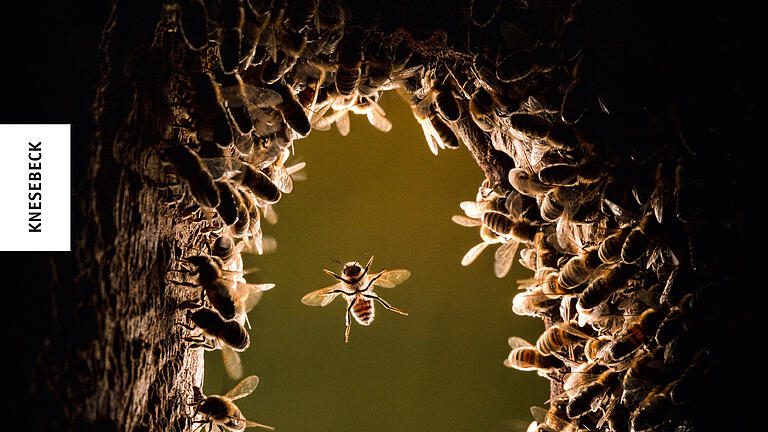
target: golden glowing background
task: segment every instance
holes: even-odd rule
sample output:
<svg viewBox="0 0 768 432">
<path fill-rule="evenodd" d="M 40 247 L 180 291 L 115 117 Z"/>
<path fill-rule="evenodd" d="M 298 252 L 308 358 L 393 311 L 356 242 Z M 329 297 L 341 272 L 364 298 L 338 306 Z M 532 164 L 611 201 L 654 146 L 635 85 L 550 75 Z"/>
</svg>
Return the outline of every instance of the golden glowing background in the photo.
<svg viewBox="0 0 768 432">
<path fill-rule="evenodd" d="M 530 277 L 531 272 L 516 263 L 509 275 L 500 281 L 492 273 L 494 245 L 489 247 L 470 267 L 462 267 L 459 262 L 468 249 L 480 241 L 478 229 L 457 226 L 450 217 L 461 212 L 459 202 L 474 199 L 484 175 L 465 148 L 432 155 L 408 105 L 391 91 L 380 102 L 395 127 L 387 134 L 373 128 L 364 116 L 353 115 L 350 136 L 342 137 L 334 127 L 328 132 L 313 131 L 308 138 L 295 142 L 296 157 L 307 162 L 308 181 L 295 182 L 294 191 L 277 203 L 278 225 L 264 225 L 264 233 L 278 239 L 277 254 L 245 257 L 246 265 L 261 269 L 248 277 L 251 282 L 273 282 L 277 285 L 249 315 L 253 325 L 250 350 L 241 354 L 246 375 L 257 374 L 262 380 L 252 395 L 237 402 L 248 419 L 275 426 L 280 431 L 490 431 L 509 418 L 530 421 L 529 406 L 542 404 L 548 398 L 549 382 L 533 373 L 508 369 L 501 364 L 509 352 L 507 338 L 513 334 L 534 342 L 543 329 L 542 320 L 515 316 L 510 307 L 516 288 L 515 279 Z M 320 270 L 325 267 L 340 273 L 340 266 L 330 260 L 365 262 L 370 254 L 376 255 L 371 270 L 406 268 L 412 271 L 411 279 L 394 289 L 377 288 L 377 293 L 392 305 L 410 313 L 406 318 L 376 305 L 375 321 L 368 328 L 353 323 L 349 344 L 344 343 L 345 301 L 340 297 L 324 308 L 305 306 L 299 302 L 303 294 L 336 282 Z M 206 353 L 205 394 L 223 394 L 236 383 L 224 375 L 219 352 Z"/>
</svg>

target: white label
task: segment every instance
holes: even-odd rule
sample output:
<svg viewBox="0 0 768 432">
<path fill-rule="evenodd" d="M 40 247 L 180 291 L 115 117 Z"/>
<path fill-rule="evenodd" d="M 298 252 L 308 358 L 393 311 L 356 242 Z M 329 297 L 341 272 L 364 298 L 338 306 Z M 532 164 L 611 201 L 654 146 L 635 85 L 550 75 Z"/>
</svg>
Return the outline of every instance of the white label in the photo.
<svg viewBox="0 0 768 432">
<path fill-rule="evenodd" d="M 0 210 L 0 251 L 70 251 L 70 202 L 71 198 L 70 181 L 70 150 L 71 144 L 69 124 L 40 124 L 6 125 L 0 124 Z"/>
</svg>

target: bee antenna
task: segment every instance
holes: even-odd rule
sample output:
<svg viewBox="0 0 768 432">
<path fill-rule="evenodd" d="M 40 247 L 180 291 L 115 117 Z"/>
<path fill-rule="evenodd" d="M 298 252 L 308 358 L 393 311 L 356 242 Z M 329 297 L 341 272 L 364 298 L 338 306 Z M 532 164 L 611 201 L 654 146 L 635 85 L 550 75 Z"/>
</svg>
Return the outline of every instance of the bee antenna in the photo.
<svg viewBox="0 0 768 432">
<path fill-rule="evenodd" d="M 330 260 L 335 263 L 341 265 L 343 265 L 343 263 L 338 260 L 331 258 Z"/>
</svg>

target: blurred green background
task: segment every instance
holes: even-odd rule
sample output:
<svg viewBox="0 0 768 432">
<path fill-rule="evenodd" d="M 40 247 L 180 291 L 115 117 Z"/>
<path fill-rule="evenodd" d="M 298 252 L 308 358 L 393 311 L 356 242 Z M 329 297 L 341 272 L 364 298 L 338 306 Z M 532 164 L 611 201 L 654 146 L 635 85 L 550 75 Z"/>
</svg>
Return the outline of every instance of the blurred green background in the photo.
<svg viewBox="0 0 768 432">
<path fill-rule="evenodd" d="M 307 162 L 307 181 L 295 182 L 294 191 L 277 203 L 278 225 L 263 224 L 265 234 L 277 238 L 277 253 L 263 256 L 244 255 L 246 265 L 260 268 L 248 281 L 277 283 L 249 315 L 252 327 L 250 348 L 241 355 L 246 375 L 255 374 L 262 380 L 252 395 L 237 402 L 247 418 L 288 431 L 491 431 L 508 418 L 530 421 L 529 406 L 542 404 L 549 396 L 549 383 L 532 372 L 512 371 L 501 364 L 510 351 L 506 339 L 513 334 L 534 342 L 543 329 L 542 320 L 517 316 L 510 310 L 516 279 L 530 277 L 531 272 L 516 263 L 507 278 L 497 279 L 493 274 L 493 253 L 497 246 L 490 246 L 470 267 L 462 267 L 459 262 L 468 249 L 481 241 L 478 229 L 454 225 L 450 216 L 461 213 L 459 202 L 474 199 L 484 175 L 465 148 L 432 155 L 407 103 L 390 91 L 380 102 L 395 127 L 387 134 L 373 128 L 364 116 L 352 115 L 351 134 L 343 138 L 334 127 L 328 132 L 313 131 L 308 138 L 295 142 L 296 157 Z M 331 260 L 365 262 L 371 253 L 376 255 L 371 270 L 405 268 L 413 271 L 410 279 L 394 289 L 377 289 L 377 293 L 392 305 L 410 313 L 406 318 L 376 305 L 375 321 L 367 328 L 353 322 L 349 344 L 344 344 L 345 302 L 340 296 L 325 308 L 305 306 L 299 302 L 305 293 L 337 282 L 321 270 L 325 267 L 339 273 L 342 267 Z M 219 351 L 206 353 L 205 394 L 223 394 L 236 383 L 224 374 Z"/>
</svg>

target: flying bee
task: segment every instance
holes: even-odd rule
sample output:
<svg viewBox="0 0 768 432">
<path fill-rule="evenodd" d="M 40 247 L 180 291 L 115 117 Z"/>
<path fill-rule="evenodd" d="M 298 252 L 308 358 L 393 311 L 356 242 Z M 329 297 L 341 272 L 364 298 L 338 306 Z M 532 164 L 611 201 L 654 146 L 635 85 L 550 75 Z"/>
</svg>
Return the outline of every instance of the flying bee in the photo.
<svg viewBox="0 0 768 432">
<path fill-rule="evenodd" d="M 219 89 L 209 74 L 200 72 L 193 72 L 190 77 L 190 81 L 192 89 L 192 116 L 195 123 L 198 140 L 202 142 L 213 142 L 222 147 L 228 147 L 233 141 L 232 131 L 226 113 L 221 104 L 221 95 Z"/>
<path fill-rule="evenodd" d="M 242 376 L 242 366 L 237 352 L 241 352 L 247 349 L 250 343 L 249 336 L 242 324 L 235 320 L 225 320 L 216 310 L 202 307 L 193 311 L 187 310 L 187 320 L 192 322 L 195 326 L 191 326 L 181 323 L 177 323 L 190 331 L 197 329 L 202 331 L 201 335 L 186 337 L 184 341 L 193 342 L 190 348 L 203 348 L 207 350 L 221 349 L 225 369 L 230 377 L 235 378 Z"/>
<path fill-rule="evenodd" d="M 608 364 L 613 364 L 618 363 L 625 359 L 632 354 L 642 345 L 652 341 L 653 336 L 664 316 L 662 311 L 652 308 L 648 308 L 633 322 L 628 325 L 614 336 L 614 340 L 603 348 L 598 354 L 599 359 Z"/>
<path fill-rule="evenodd" d="M 558 369 L 562 368 L 564 365 L 562 361 L 553 356 L 545 355 L 541 354 L 533 345 L 521 338 L 513 336 L 509 338 L 508 343 L 512 349 L 507 359 L 503 362 L 504 366 L 521 370 L 535 370 L 540 376 L 544 377 Z"/>
<path fill-rule="evenodd" d="M 338 52 L 338 69 L 336 73 L 335 83 L 338 93 L 343 96 L 347 96 L 352 94 L 356 91 L 361 75 L 361 67 L 363 59 L 363 49 L 362 47 L 364 35 L 361 31 L 357 30 L 346 33 L 341 41 L 341 46 Z"/>
<path fill-rule="evenodd" d="M 505 83 L 514 82 L 521 80 L 535 73 L 543 74 L 552 71 L 556 66 L 559 61 L 559 54 L 556 49 L 546 45 L 539 45 L 531 50 L 521 50 L 511 54 L 505 58 L 500 62 L 496 71 L 496 77 L 501 81 Z"/>
<path fill-rule="evenodd" d="M 572 389 L 575 393 L 571 396 L 566 408 L 568 417 L 574 419 L 587 413 L 591 408 L 595 400 L 599 398 L 619 384 L 619 373 L 614 370 L 609 369 L 594 377 L 585 379 L 586 383 Z"/>
<path fill-rule="evenodd" d="M 200 205 L 204 207 L 211 208 L 216 207 L 220 201 L 219 192 L 210 173 L 208 172 L 199 156 L 195 152 L 183 145 L 177 145 L 164 150 L 165 157 L 174 165 L 177 176 L 186 181 L 192 194 Z"/>
<path fill-rule="evenodd" d="M 190 49 L 198 51 L 204 48 L 208 42 L 208 19 L 205 5 L 202 0 L 183 0 L 180 5 L 180 10 L 181 14 L 180 21 L 180 27 L 182 36 Z"/>
<path fill-rule="evenodd" d="M 259 378 L 254 375 L 247 377 L 241 381 L 233 388 L 222 396 L 215 395 L 207 396 L 203 395 L 199 387 L 195 386 L 193 399 L 189 406 L 195 407 L 193 418 L 199 415 L 203 418 L 193 423 L 201 423 L 201 427 L 206 425 L 213 426 L 217 426 L 222 429 L 225 428 L 232 431 L 240 431 L 250 427 L 258 427 L 274 431 L 274 427 L 265 425 L 248 420 L 243 416 L 241 411 L 233 402 L 233 401 L 250 395 L 257 386 L 259 382 Z"/>
<path fill-rule="evenodd" d="M 539 351 L 545 355 L 551 355 L 558 352 L 564 348 L 573 346 L 590 339 L 590 336 L 575 327 L 574 323 L 566 322 L 555 324 L 543 332 L 537 341 L 536 346 Z"/>
<path fill-rule="evenodd" d="M 302 303 L 311 306 L 325 306 L 333 301 L 339 294 L 343 294 L 347 302 L 345 342 L 348 342 L 351 325 L 351 315 L 360 325 L 369 326 L 373 321 L 375 312 L 374 305 L 374 300 L 378 301 L 387 309 L 402 315 L 408 315 L 407 313 L 391 306 L 372 291 L 374 285 L 385 288 L 392 288 L 408 279 L 412 273 L 408 270 L 403 269 L 393 270 L 383 270 L 374 275 L 367 274 L 373 259 L 372 255 L 364 268 L 357 262 L 349 262 L 344 265 L 341 276 L 329 270 L 323 269 L 327 273 L 340 281 L 336 284 L 313 291 L 307 294 L 301 299 Z"/>
</svg>

